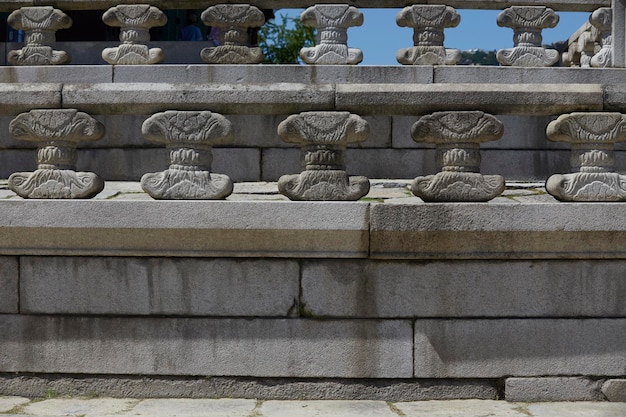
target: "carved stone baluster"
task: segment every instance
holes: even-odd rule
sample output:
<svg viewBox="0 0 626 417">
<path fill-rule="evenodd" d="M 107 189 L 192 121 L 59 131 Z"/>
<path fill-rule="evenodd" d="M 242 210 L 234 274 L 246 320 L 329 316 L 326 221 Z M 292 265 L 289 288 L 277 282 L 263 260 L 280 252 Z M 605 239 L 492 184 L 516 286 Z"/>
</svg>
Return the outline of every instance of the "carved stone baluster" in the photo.
<svg viewBox="0 0 626 417">
<path fill-rule="evenodd" d="M 103 49 L 102 58 L 108 63 L 114 65 L 133 65 L 154 64 L 162 61 L 164 57 L 162 50 L 158 48 L 149 49 L 144 43 L 150 41 L 149 28 L 166 25 L 167 21 L 165 14 L 157 8 L 149 5 L 138 4 L 134 5 L 119 5 L 111 8 L 104 13 L 102 19 L 107 26 L 120 27 L 119 39 L 123 43 L 117 47 Z"/>
<path fill-rule="evenodd" d="M 54 50 L 50 45 L 56 41 L 55 32 L 60 29 L 66 29 L 72 26 L 72 19 L 60 10 L 49 6 L 24 7 L 11 13 L 7 21 L 10 26 L 17 30 L 25 30 L 25 45 L 22 49 L 9 51 L 8 59 L 11 64 L 19 66 L 42 65 L 60 65 L 69 63 L 71 59 L 67 52 Z"/>
<path fill-rule="evenodd" d="M 612 67 L 612 12 L 611 8 L 600 8 L 593 12 L 589 19 L 590 23 L 598 30 L 600 39 L 601 49 L 596 55 L 594 55 L 590 62 L 591 67 Z"/>
<path fill-rule="evenodd" d="M 398 62 L 405 65 L 455 65 L 461 58 L 461 52 L 456 49 L 445 49 L 444 44 L 444 27 L 456 27 L 460 22 L 460 17 L 452 7 L 440 5 L 414 5 L 405 8 L 397 14 L 396 21 L 400 27 L 414 27 L 414 48 L 399 49 L 396 56 Z"/>
<path fill-rule="evenodd" d="M 559 53 L 555 50 L 542 48 L 542 29 L 555 27 L 559 21 L 559 17 L 552 9 L 541 6 L 512 6 L 502 11 L 496 20 L 499 26 L 512 28 L 514 32 L 514 48 L 499 50 L 496 55 L 497 59 L 502 65 L 509 66 L 538 67 L 544 67 L 551 66 L 559 60 Z"/>
<path fill-rule="evenodd" d="M 212 157 L 212 145 L 223 144 L 232 140 L 232 130 L 231 123 L 222 115 L 206 111 L 166 111 L 152 116 L 143 123 L 142 132 L 145 138 L 152 141 L 165 144 L 170 151 L 170 165 L 168 169 L 162 172 L 145 174 L 141 180 L 142 189 L 155 199 L 224 199 L 233 192 L 233 183 L 227 175 L 211 173 Z"/>
<path fill-rule="evenodd" d="M 260 47 L 248 47 L 248 29 L 262 26 L 265 22 L 265 18 L 262 12 L 256 7 L 245 4 L 225 4 L 210 7 L 203 12 L 201 16 L 202 21 L 208 26 L 220 28 L 220 46 L 205 48 L 201 51 L 201 57 L 204 62 L 214 64 L 254 64 L 262 62 L 264 57 Z"/>
<path fill-rule="evenodd" d="M 344 155 L 347 144 L 362 142 L 366 140 L 369 134 L 369 126 L 367 122 L 357 115 L 346 112 L 305 112 L 289 117 L 279 125 L 278 130 L 279 135 L 284 142 L 301 144 L 303 156 L 303 171 L 298 175 L 286 175 L 279 178 L 278 187 L 280 192 L 292 200 L 357 200 L 368 193 L 370 185 L 368 178 L 361 176 L 348 176 L 345 170 Z"/>
<path fill-rule="evenodd" d="M 436 143 L 436 161 L 440 172 L 435 175 L 414 178 L 411 189 L 413 193 L 425 201 L 451 202 L 456 201 L 487 201 L 499 195 L 505 188 L 504 177 L 497 175 L 480 175 L 480 143 L 499 139 L 503 134 L 503 124 L 493 116 L 479 111 L 450 111 L 448 112 L 437 112 L 423 117 L 413 125 L 411 133 L 414 141 Z"/>
<path fill-rule="evenodd" d="M 77 144 L 82 141 L 94 141 L 100 139 L 104 134 L 104 128 L 102 124 L 87 114 L 71 109 L 53 109 L 49 110 L 34 110 L 19 115 L 10 123 L 9 128 L 11 135 L 18 139 L 38 142 L 37 158 L 38 168 L 35 172 L 23 172 L 11 174 L 8 183 L 10 189 L 20 196 L 26 198 L 53 198 L 57 199 L 80 198 L 91 198 L 100 192 L 104 187 L 104 183 L 96 174 L 88 172 L 74 172 L 77 158 Z"/>
<path fill-rule="evenodd" d="M 304 25 L 315 27 L 317 31 L 317 46 L 300 49 L 300 56 L 304 62 L 308 64 L 331 65 L 356 64 L 362 62 L 363 56 L 361 49 L 349 48 L 347 44 L 348 38 L 347 31 L 349 27 L 363 25 L 363 15 L 357 8 L 347 5 L 315 5 L 305 10 L 301 15 L 301 19 Z"/>
<path fill-rule="evenodd" d="M 574 113 L 563 115 L 548 125 L 547 130 L 547 136 L 549 140 L 570 143 L 572 147 L 570 163 L 573 173 L 552 175 L 546 182 L 546 190 L 556 198 L 562 201 L 626 201 L 626 176 L 613 172 L 615 160 L 614 151 L 614 143 L 626 141 L 626 116 L 619 113 L 602 113 Z"/>
</svg>

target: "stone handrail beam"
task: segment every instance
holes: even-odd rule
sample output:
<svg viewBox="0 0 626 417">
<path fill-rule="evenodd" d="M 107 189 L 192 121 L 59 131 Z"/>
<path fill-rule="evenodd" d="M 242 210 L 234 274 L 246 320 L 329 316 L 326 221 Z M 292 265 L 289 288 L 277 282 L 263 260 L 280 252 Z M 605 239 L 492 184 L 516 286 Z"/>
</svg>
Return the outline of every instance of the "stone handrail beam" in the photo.
<svg viewBox="0 0 626 417">
<path fill-rule="evenodd" d="M 459 9 L 503 9 L 511 5 L 526 6 L 546 6 L 559 11 L 592 11 L 600 7 L 610 7 L 610 0 L 595 0 L 591 1 L 571 0 L 517 0 L 510 2 L 499 0 L 447 0 L 444 4 Z M 102 10 L 119 5 L 120 1 L 112 0 L 53 0 L 42 2 L 38 0 L 9 0 L 0 2 L 0 11 L 12 11 L 21 7 L 46 5 L 65 10 Z M 211 0 L 207 1 L 195 0 L 144 0 L 128 2 L 134 4 L 149 4 L 163 10 L 170 9 L 198 9 L 220 4 L 240 4 L 241 0 Z M 353 0 L 341 2 L 361 8 L 401 8 L 411 4 L 405 0 Z M 312 2 L 303 0 L 256 0 L 251 4 L 260 8 L 305 8 L 311 6 Z M 314 4 L 336 4 L 337 0 L 317 0 Z M 419 4 L 441 4 L 441 0 L 424 0 Z"/>
</svg>

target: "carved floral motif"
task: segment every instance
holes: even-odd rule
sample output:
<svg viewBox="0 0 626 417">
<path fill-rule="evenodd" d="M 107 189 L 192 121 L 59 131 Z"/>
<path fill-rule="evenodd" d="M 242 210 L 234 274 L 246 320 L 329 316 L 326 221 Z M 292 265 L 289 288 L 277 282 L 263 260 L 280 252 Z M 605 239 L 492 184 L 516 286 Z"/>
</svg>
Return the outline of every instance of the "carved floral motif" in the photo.
<svg viewBox="0 0 626 417">
<path fill-rule="evenodd" d="M 317 31 L 317 46 L 301 49 L 300 56 L 304 62 L 309 64 L 332 65 L 358 64 L 362 61 L 363 55 L 361 49 L 349 48 L 347 44 L 348 39 L 347 30 L 350 27 L 363 25 L 363 15 L 357 8 L 347 5 L 315 5 L 305 10 L 301 15 L 301 19 L 304 25 L 315 27 Z"/>
<path fill-rule="evenodd" d="M 348 176 L 345 170 L 345 164 L 343 155 L 348 144 L 362 142 L 366 140 L 369 134 L 369 124 L 359 116 L 345 112 L 306 112 L 289 117 L 279 125 L 278 130 L 279 135 L 284 142 L 302 144 L 304 170 L 300 174 L 283 176 L 279 179 L 278 186 L 280 192 L 292 200 L 357 200 L 367 194 L 369 190 L 369 180 L 361 176 Z"/>
<path fill-rule="evenodd" d="M 162 61 L 164 57 L 161 49 L 157 48 L 150 49 L 145 43 L 150 40 L 149 29 L 156 26 L 164 26 L 167 22 L 167 16 L 157 8 L 149 5 L 137 4 L 133 5 L 119 5 L 111 8 L 104 13 L 102 18 L 103 22 L 109 26 L 120 27 L 119 39 L 123 43 L 117 47 L 105 48 L 102 53 L 102 58 L 108 63 L 114 65 L 133 65 L 154 64 Z"/>
<path fill-rule="evenodd" d="M 542 48 L 542 29 L 555 27 L 558 23 L 559 17 L 552 9 L 541 6 L 512 6 L 502 11 L 496 20 L 499 26 L 512 28 L 514 32 L 514 48 L 499 50 L 496 56 L 497 60 L 503 65 L 509 66 L 542 67 L 550 66 L 559 60 L 559 51 Z"/>
<path fill-rule="evenodd" d="M 615 160 L 614 151 L 614 143 L 626 141 L 626 116 L 619 113 L 604 113 L 574 113 L 563 115 L 548 125 L 547 136 L 549 140 L 570 143 L 572 147 L 570 162 L 573 173 L 552 175 L 546 182 L 546 190 L 556 198 L 562 201 L 626 201 L 626 176 L 621 175 L 613 172 Z"/>
<path fill-rule="evenodd" d="M 71 59 L 67 52 L 54 50 L 50 45 L 56 41 L 55 32 L 60 29 L 66 29 L 72 26 L 72 19 L 60 10 L 49 6 L 41 6 L 39 7 L 23 7 L 11 13 L 7 20 L 8 24 L 15 29 L 25 31 L 25 47 L 19 50 L 13 50 L 8 52 L 8 59 L 11 64 L 20 66 L 41 65 L 60 65 L 69 63 Z"/>
<path fill-rule="evenodd" d="M 440 172 L 434 175 L 418 177 L 413 181 L 411 189 L 414 194 L 426 201 L 487 201 L 499 195 L 504 189 L 504 178 L 496 175 L 485 176 L 480 174 L 480 164 L 481 160 L 479 145 L 482 142 L 498 140 L 503 134 L 503 124 L 493 116 L 479 111 L 438 112 L 423 117 L 413 125 L 411 135 L 416 142 L 436 143 L 436 163 Z"/>
<path fill-rule="evenodd" d="M 102 124 L 85 113 L 72 109 L 57 109 L 53 110 L 34 110 L 19 115 L 9 124 L 9 131 L 15 138 L 25 140 L 38 142 L 37 158 L 38 168 L 35 172 L 22 172 L 12 174 L 9 178 L 8 187 L 23 198 L 91 198 L 100 192 L 104 187 L 104 183 L 96 174 L 88 172 L 74 172 L 77 158 L 76 145 L 82 141 L 94 141 L 100 139 L 104 134 L 104 128 Z"/>
<path fill-rule="evenodd" d="M 146 139 L 159 143 L 164 143 L 170 150 L 170 165 L 168 169 L 162 172 L 145 174 L 141 180 L 141 186 L 149 195 L 156 199 L 223 199 L 232 193 L 233 183 L 227 175 L 211 173 L 212 157 L 211 146 L 218 144 L 223 144 L 232 140 L 232 130 L 231 123 L 222 115 L 206 111 L 166 111 L 152 116 L 143 123 L 142 132 Z"/>
<path fill-rule="evenodd" d="M 254 64 L 262 62 L 264 58 L 261 48 L 248 46 L 248 29 L 262 26 L 265 22 L 265 18 L 262 12 L 256 7 L 245 4 L 223 4 L 210 7 L 202 13 L 201 18 L 206 25 L 220 28 L 220 46 L 205 48 L 201 51 L 201 57 L 204 62 L 215 64 Z"/>
<path fill-rule="evenodd" d="M 444 48 L 444 27 L 456 27 L 460 21 L 460 17 L 452 7 L 436 5 L 414 5 L 405 8 L 397 14 L 396 21 L 400 27 L 414 27 L 414 47 L 401 49 L 397 52 L 396 57 L 399 63 L 407 65 L 452 65 L 457 63 L 461 58 L 460 50 Z"/>
</svg>

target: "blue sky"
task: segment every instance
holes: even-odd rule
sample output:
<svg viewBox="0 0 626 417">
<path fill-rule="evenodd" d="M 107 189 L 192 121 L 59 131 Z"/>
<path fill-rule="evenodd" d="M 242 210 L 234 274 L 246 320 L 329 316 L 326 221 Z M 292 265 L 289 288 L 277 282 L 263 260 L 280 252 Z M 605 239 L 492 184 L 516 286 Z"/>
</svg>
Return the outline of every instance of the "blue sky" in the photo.
<svg viewBox="0 0 626 417">
<path fill-rule="evenodd" d="M 360 9 L 364 16 L 364 24 L 359 27 L 353 27 L 348 30 L 349 46 L 361 49 L 364 54 L 364 59 L 361 65 L 399 65 L 395 58 L 396 50 L 413 46 L 412 38 L 413 34 L 413 29 L 398 27 L 395 22 L 395 17 L 400 9 Z M 456 10 L 461 16 L 461 23 L 455 28 L 445 29 L 445 47 L 463 50 L 474 49 L 496 50 L 513 47 L 513 29 L 498 27 L 496 21 L 500 10 Z M 542 30 L 543 42 L 547 44 L 566 39 L 588 20 L 590 13 L 558 12 L 560 21 L 556 28 Z M 302 10 L 291 9 L 275 11 L 277 16 L 284 14 L 294 17 L 298 16 Z"/>
</svg>

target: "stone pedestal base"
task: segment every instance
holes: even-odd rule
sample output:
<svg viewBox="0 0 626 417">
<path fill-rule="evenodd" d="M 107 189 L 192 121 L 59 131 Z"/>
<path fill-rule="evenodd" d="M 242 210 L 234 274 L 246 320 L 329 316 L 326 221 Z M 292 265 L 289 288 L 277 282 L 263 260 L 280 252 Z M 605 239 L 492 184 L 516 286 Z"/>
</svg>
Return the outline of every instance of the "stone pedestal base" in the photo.
<svg viewBox="0 0 626 417">
<path fill-rule="evenodd" d="M 33 172 L 20 172 L 12 174 L 9 178 L 8 185 L 10 189 L 23 198 L 38 199 L 85 199 L 90 198 L 101 192 L 104 187 L 104 181 L 99 178 L 96 174 L 88 172 L 76 172 L 72 170 L 40 169 Z"/>
<path fill-rule="evenodd" d="M 514 48 L 499 50 L 497 53 L 496 57 L 499 63 L 505 66 L 540 67 L 549 67 L 558 61 L 559 57 L 559 53 L 557 50 L 547 49 L 541 47 L 519 46 Z"/>
<path fill-rule="evenodd" d="M 140 44 L 123 44 L 117 47 L 103 49 L 102 58 L 108 63 L 114 65 L 142 65 L 160 63 L 164 58 L 164 54 L 160 48 L 155 48 L 149 49 L 148 46 Z"/>
<path fill-rule="evenodd" d="M 561 201 L 592 202 L 617 201 L 626 201 L 626 176 L 615 173 L 574 173 L 570 174 L 556 174 L 549 177 L 546 183 L 546 188 L 549 194 Z"/>
<path fill-rule="evenodd" d="M 71 61 L 71 57 L 67 52 L 54 50 L 49 46 L 27 46 L 19 50 L 13 50 L 8 52 L 8 60 L 11 65 L 20 66 L 61 65 L 67 64 Z"/>
<path fill-rule="evenodd" d="M 295 201 L 352 201 L 357 200 L 364 196 L 369 192 L 370 184 L 368 178 L 361 176 L 348 176 L 345 171 L 339 170 L 312 170 L 293 175 L 286 175 L 281 177 L 278 182 L 278 188 L 280 193 Z"/>
<path fill-rule="evenodd" d="M 413 194 L 421 198 L 425 201 L 434 202 L 482 202 L 491 200 L 503 192 L 505 188 L 505 182 L 503 176 L 493 175 L 482 175 L 478 173 L 456 172 L 441 172 L 434 175 L 414 178 L 411 188 Z"/>
<path fill-rule="evenodd" d="M 461 58 L 461 52 L 457 49 L 447 49 L 441 46 L 416 46 L 416 47 L 400 49 L 396 54 L 396 58 L 399 63 L 405 65 L 454 65 L 459 62 Z"/>
<path fill-rule="evenodd" d="M 253 47 L 230 45 L 222 45 L 222 46 L 203 48 L 200 55 L 203 61 L 210 64 L 257 64 L 262 62 L 264 58 L 261 48 Z"/>
<path fill-rule="evenodd" d="M 196 171 L 172 169 L 168 169 L 162 172 L 145 174 L 141 179 L 141 185 L 143 190 L 155 199 L 174 199 L 181 200 L 185 199 L 202 200 L 211 200 L 224 199 L 232 193 L 233 189 L 233 184 L 231 180 L 227 175 L 219 174 L 215 174 L 208 171 Z"/>
<path fill-rule="evenodd" d="M 349 48 L 345 45 L 333 44 L 321 44 L 314 47 L 306 48 L 301 48 L 300 55 L 303 61 L 308 64 L 327 65 L 343 65 L 350 64 L 355 65 L 359 63 L 363 60 L 363 52 L 359 49 L 353 48 Z"/>
</svg>

